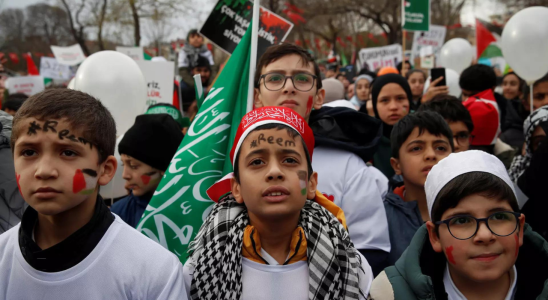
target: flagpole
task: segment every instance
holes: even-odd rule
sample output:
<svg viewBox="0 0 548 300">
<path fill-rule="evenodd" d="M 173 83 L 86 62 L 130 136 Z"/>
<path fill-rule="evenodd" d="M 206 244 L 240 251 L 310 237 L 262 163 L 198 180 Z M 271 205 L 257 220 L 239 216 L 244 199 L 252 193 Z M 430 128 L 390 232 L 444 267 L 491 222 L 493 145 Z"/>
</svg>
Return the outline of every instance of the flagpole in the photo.
<svg viewBox="0 0 548 300">
<path fill-rule="evenodd" d="M 260 12 L 260 0 L 254 0 L 252 22 L 252 30 L 250 55 L 249 76 L 248 94 L 247 103 L 247 112 L 251 111 L 253 107 L 254 93 L 254 88 L 255 84 L 254 80 L 255 72 L 257 61 L 258 37 Z"/>
</svg>

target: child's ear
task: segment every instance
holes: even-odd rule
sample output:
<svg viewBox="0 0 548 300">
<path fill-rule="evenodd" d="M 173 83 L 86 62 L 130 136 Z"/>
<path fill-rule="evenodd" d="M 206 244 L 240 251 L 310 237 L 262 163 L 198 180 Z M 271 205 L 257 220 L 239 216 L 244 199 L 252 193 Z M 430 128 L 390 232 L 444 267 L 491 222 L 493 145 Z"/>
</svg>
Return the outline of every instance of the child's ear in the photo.
<svg viewBox="0 0 548 300">
<path fill-rule="evenodd" d="M 323 104 L 324 104 L 325 94 L 325 89 L 321 88 L 323 89 L 318 90 L 318 91 L 314 100 L 313 108 L 316 110 L 317 110 L 321 109 Z"/>
<path fill-rule="evenodd" d="M 254 107 L 256 108 L 260 108 L 264 106 L 259 98 L 260 92 L 258 88 L 254 88 Z"/>
<path fill-rule="evenodd" d="M 101 164 L 101 166 L 98 180 L 98 184 L 102 186 L 106 185 L 107 184 L 111 181 L 115 174 L 117 169 L 117 162 L 116 158 L 112 155 L 111 155 L 107 157 L 106 161 Z"/>
<path fill-rule="evenodd" d="M 425 224 L 427 224 L 427 228 L 430 241 L 431 245 L 435 252 L 441 253 L 442 251 L 442 246 L 438 235 L 436 232 L 436 228 L 433 222 L 429 221 Z"/>
<path fill-rule="evenodd" d="M 240 188 L 241 186 L 233 176 L 230 180 L 231 185 L 232 189 L 232 193 L 234 198 L 235 198 L 236 202 L 241 204 L 244 203 Z"/>
<path fill-rule="evenodd" d="M 310 177 L 308 184 L 307 197 L 307 199 L 314 199 L 314 198 L 316 195 L 317 184 L 318 180 L 318 176 L 317 172 L 313 172 L 313 173 Z"/>
<path fill-rule="evenodd" d="M 401 168 L 399 161 L 399 160 L 393 157 L 390 158 L 390 163 L 395 172 L 396 175 L 402 175 Z"/>
<path fill-rule="evenodd" d="M 519 246 L 521 247 L 523 244 L 524 226 L 525 224 L 525 215 L 523 214 L 522 213 L 518 220 L 519 224 Z"/>
</svg>

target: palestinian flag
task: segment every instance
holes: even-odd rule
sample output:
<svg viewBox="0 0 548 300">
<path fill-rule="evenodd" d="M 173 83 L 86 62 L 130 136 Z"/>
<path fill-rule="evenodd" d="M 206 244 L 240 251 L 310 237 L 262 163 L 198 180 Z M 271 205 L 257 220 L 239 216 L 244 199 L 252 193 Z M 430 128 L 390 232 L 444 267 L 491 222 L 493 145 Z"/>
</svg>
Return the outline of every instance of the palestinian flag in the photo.
<svg viewBox="0 0 548 300">
<path fill-rule="evenodd" d="M 476 19 L 476 46 L 478 63 L 493 66 L 497 65 L 501 71 L 506 71 L 506 62 L 503 57 L 502 51 L 499 44 L 500 36 L 502 32 L 502 28 L 492 24 Z"/>
</svg>

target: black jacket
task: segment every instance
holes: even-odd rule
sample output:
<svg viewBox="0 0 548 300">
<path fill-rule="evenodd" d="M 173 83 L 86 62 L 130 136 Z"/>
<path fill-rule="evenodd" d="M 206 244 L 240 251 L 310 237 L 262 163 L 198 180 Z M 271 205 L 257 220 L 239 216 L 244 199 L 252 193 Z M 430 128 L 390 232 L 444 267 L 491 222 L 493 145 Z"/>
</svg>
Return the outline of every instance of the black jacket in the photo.
<svg viewBox="0 0 548 300">
<path fill-rule="evenodd" d="M 344 150 L 355 154 L 361 158 L 366 162 L 370 161 L 377 149 L 382 133 L 382 122 L 363 113 L 344 107 L 323 107 L 319 110 L 315 110 L 310 114 L 309 125 L 313 131 L 315 139 L 315 148 L 320 146 Z"/>
</svg>

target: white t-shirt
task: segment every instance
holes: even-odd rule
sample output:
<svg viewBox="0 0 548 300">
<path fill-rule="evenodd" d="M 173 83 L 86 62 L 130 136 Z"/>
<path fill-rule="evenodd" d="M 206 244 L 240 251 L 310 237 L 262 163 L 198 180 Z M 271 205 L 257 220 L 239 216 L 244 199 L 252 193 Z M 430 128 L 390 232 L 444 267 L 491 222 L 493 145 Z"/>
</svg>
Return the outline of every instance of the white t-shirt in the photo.
<svg viewBox="0 0 548 300">
<path fill-rule="evenodd" d="M 448 295 L 448 300 L 466 300 L 465 296 L 461 293 L 455 285 L 451 277 L 448 266 L 446 266 L 443 279 L 444 283 L 445 290 Z M 514 298 L 515 288 L 517 280 L 517 271 L 514 265 L 510 273 L 511 278 L 511 282 L 510 287 L 505 300 L 513 300 Z"/>
<path fill-rule="evenodd" d="M 314 151 L 312 162 L 313 170 L 318 173 L 318 191 L 334 197 L 334 203 L 343 209 L 351 239 L 357 249 L 372 249 L 390 252 L 390 242 L 386 214 L 383 201 L 388 189 L 388 180 L 377 168 L 367 166 L 360 157 L 353 153 L 346 151 L 331 148 L 317 147 Z"/>
<path fill-rule="evenodd" d="M 307 300 L 309 291 L 309 270 L 307 261 L 301 261 L 287 265 L 281 265 L 265 251 L 261 248 L 261 255 L 270 265 L 257 263 L 246 258 L 242 258 L 242 295 L 241 300 Z M 370 266 L 362 255 L 358 253 L 361 257 L 362 262 L 362 266 L 365 272 L 359 277 L 360 287 L 366 296 L 368 296 L 373 276 Z M 186 288 L 188 298 L 183 299 L 190 299 L 190 288 L 194 271 L 194 267 L 187 261 L 184 266 L 184 277 Z M 366 298 L 360 297 L 359 300 L 365 300 Z"/>
<path fill-rule="evenodd" d="M 87 257 L 77 265 L 64 271 L 51 273 L 39 271 L 33 268 L 27 263 L 22 254 L 18 242 L 20 224 L 14 227 L 0 236 L 0 299 L 27 299 L 84 300 L 113 299 L 120 300 L 125 299 L 132 300 L 140 299 L 144 300 L 153 299 L 181 299 L 186 297 L 182 265 L 175 255 L 129 226 L 117 216 L 101 240 Z"/>
</svg>

